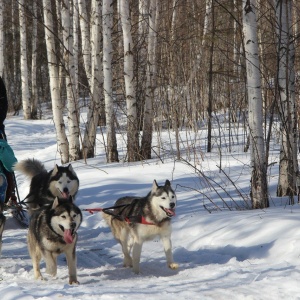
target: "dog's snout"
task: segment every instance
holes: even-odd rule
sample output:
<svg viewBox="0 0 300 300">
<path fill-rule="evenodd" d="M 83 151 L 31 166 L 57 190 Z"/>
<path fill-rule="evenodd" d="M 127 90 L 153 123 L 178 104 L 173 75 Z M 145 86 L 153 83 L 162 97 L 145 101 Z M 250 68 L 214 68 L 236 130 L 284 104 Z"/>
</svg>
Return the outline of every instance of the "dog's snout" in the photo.
<svg viewBox="0 0 300 300">
<path fill-rule="evenodd" d="M 76 227 L 76 222 L 71 222 L 70 227 L 72 228 L 70 229 L 75 229 Z"/>
<path fill-rule="evenodd" d="M 171 209 L 175 208 L 175 203 L 173 202 L 171 203 L 170 204 L 170 208 L 173 208 Z"/>
<path fill-rule="evenodd" d="M 70 192 L 69 191 L 67 187 L 64 187 L 63 190 L 63 192 L 68 193 L 66 192 Z"/>
</svg>

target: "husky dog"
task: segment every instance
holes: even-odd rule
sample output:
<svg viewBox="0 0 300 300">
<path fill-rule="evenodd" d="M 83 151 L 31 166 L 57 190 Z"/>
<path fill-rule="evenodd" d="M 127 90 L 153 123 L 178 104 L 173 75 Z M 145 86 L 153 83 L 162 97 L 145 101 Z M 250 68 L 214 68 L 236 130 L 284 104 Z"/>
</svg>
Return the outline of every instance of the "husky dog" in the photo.
<svg viewBox="0 0 300 300">
<path fill-rule="evenodd" d="M 82 215 L 81 211 L 73 202 L 71 196 L 70 199 L 64 200 L 59 200 L 57 197 L 53 202 L 52 206 L 45 206 L 34 211 L 30 219 L 28 234 L 27 238 L 29 254 L 32 260 L 35 279 L 43 279 L 40 270 L 40 262 L 42 257 L 44 258 L 46 265 L 46 272 L 55 277 L 57 273 L 57 256 L 62 253 L 65 253 L 69 272 L 69 284 L 78 284 L 76 268 L 76 253 L 77 231 L 82 221 Z"/>
<path fill-rule="evenodd" d="M 71 164 L 65 167 L 56 165 L 53 169 L 48 172 L 40 161 L 35 159 L 26 159 L 15 164 L 14 169 L 24 174 L 31 179 L 30 189 L 29 193 L 26 197 L 26 202 L 30 211 L 46 205 L 51 205 L 56 196 L 60 199 L 68 199 L 70 195 L 74 200 L 79 188 L 79 180 Z"/>
<path fill-rule="evenodd" d="M 139 266 L 141 253 L 143 242 L 148 240 L 152 240 L 159 235 L 163 245 L 168 267 L 172 269 L 178 269 L 178 264 L 173 261 L 172 247 L 171 242 L 171 218 L 175 215 L 176 197 L 175 193 L 171 187 L 170 181 L 166 180 L 164 186 L 158 186 L 157 182 L 154 180 L 151 192 L 145 197 L 133 197 L 129 196 L 123 197 L 117 200 L 114 207 L 110 210 L 103 210 L 103 217 L 110 227 L 115 238 L 121 245 L 124 256 L 123 265 L 126 267 L 133 267 L 133 272 L 138 274 L 140 270 Z M 131 256 L 132 249 L 132 258 Z"/>
</svg>

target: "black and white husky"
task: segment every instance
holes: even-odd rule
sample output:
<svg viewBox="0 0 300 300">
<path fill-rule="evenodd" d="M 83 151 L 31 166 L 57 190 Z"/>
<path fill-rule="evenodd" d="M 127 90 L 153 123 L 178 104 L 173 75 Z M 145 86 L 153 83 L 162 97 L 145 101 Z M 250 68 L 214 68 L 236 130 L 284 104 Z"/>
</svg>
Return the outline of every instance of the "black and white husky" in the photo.
<svg viewBox="0 0 300 300">
<path fill-rule="evenodd" d="M 115 238 L 121 245 L 124 256 L 123 265 L 126 267 L 133 267 L 134 273 L 139 273 L 139 268 L 142 246 L 145 241 L 154 239 L 157 235 L 161 239 L 166 257 L 168 267 L 172 269 L 178 269 L 178 264 L 173 261 L 171 237 L 171 219 L 175 214 L 176 201 L 177 201 L 175 193 L 171 187 L 170 181 L 166 180 L 164 186 L 159 186 L 154 179 L 152 190 L 144 197 L 135 197 L 127 196 L 117 200 L 113 209 L 103 211 L 103 216 L 107 223 L 110 227 Z"/>
<path fill-rule="evenodd" d="M 44 166 L 39 160 L 33 159 L 26 159 L 15 164 L 14 169 L 15 170 L 20 172 L 27 176 L 31 180 L 29 193 L 26 197 L 26 202 L 31 214 L 31 211 L 45 205 L 52 205 L 52 203 L 57 196 L 60 199 L 68 199 L 71 195 L 74 200 L 79 188 L 79 180 L 70 163 L 68 166 L 60 166 L 56 165 L 51 171 L 47 171 Z"/>
<path fill-rule="evenodd" d="M 56 276 L 57 272 L 57 256 L 64 252 L 66 256 L 69 273 L 69 284 L 78 284 L 77 278 L 76 253 L 77 231 L 82 221 L 82 215 L 81 211 L 73 202 L 71 196 L 70 199 L 66 199 L 60 200 L 56 197 L 51 206 L 50 205 L 34 210 L 30 218 L 28 233 L 27 237 L 29 253 L 32 261 L 35 279 L 44 279 L 40 271 L 40 263 L 42 256 L 46 264 L 46 272 L 52 276 Z"/>
</svg>

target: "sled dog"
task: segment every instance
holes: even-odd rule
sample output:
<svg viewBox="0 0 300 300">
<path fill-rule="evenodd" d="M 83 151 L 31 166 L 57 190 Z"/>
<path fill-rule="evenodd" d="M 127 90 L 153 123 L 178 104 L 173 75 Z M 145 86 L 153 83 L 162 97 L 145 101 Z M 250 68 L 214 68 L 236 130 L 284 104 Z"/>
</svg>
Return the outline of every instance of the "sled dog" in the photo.
<svg viewBox="0 0 300 300">
<path fill-rule="evenodd" d="M 166 180 L 164 186 L 158 186 L 157 182 L 154 180 L 151 191 L 144 197 L 136 197 L 126 196 L 119 199 L 115 202 L 115 206 L 110 210 L 104 210 L 102 213 L 105 220 L 110 227 L 115 238 L 121 245 L 124 257 L 123 263 L 124 267 L 132 267 L 134 273 L 138 274 L 141 271 L 139 266 L 142 247 L 143 243 L 148 240 L 152 240 L 157 236 L 161 238 L 168 266 L 172 269 L 178 269 L 178 264 L 173 261 L 172 247 L 171 242 L 171 218 L 175 215 L 176 199 L 175 193 L 171 187 L 170 181 Z"/>
<path fill-rule="evenodd" d="M 68 199 L 70 195 L 74 200 L 79 188 L 79 180 L 70 163 L 68 166 L 60 166 L 56 165 L 53 170 L 47 171 L 44 166 L 39 160 L 33 159 L 26 159 L 15 164 L 14 169 L 15 170 L 20 172 L 27 176 L 31 180 L 29 194 L 25 197 L 30 213 L 33 210 L 46 205 L 51 205 L 56 196 L 60 199 Z"/>
<path fill-rule="evenodd" d="M 57 273 L 57 256 L 62 253 L 65 253 L 69 272 L 69 284 L 78 284 L 77 278 L 76 253 L 77 231 L 82 221 L 82 215 L 81 211 L 73 202 L 71 196 L 70 199 L 62 200 L 57 198 L 53 201 L 52 206 L 45 206 L 39 209 L 35 210 L 31 216 L 29 226 L 27 238 L 29 253 L 32 261 L 35 279 L 43 279 L 40 270 L 40 262 L 43 257 L 46 264 L 46 272 L 55 277 Z"/>
</svg>

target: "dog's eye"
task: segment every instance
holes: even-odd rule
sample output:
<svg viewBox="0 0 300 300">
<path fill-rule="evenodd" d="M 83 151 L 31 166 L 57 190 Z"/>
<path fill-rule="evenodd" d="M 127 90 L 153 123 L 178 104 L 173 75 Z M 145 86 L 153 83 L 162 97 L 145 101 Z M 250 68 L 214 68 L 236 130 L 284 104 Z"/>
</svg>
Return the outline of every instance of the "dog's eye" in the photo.
<svg viewBox="0 0 300 300">
<path fill-rule="evenodd" d="M 64 219 L 66 219 L 66 216 L 64 215 L 60 216 Z"/>
<path fill-rule="evenodd" d="M 70 183 L 72 181 L 68 180 L 67 183 Z"/>
<path fill-rule="evenodd" d="M 165 200 L 167 198 L 165 197 L 161 197 L 161 199 Z"/>
<path fill-rule="evenodd" d="M 78 216 L 75 214 L 71 217 L 76 218 Z"/>
</svg>

